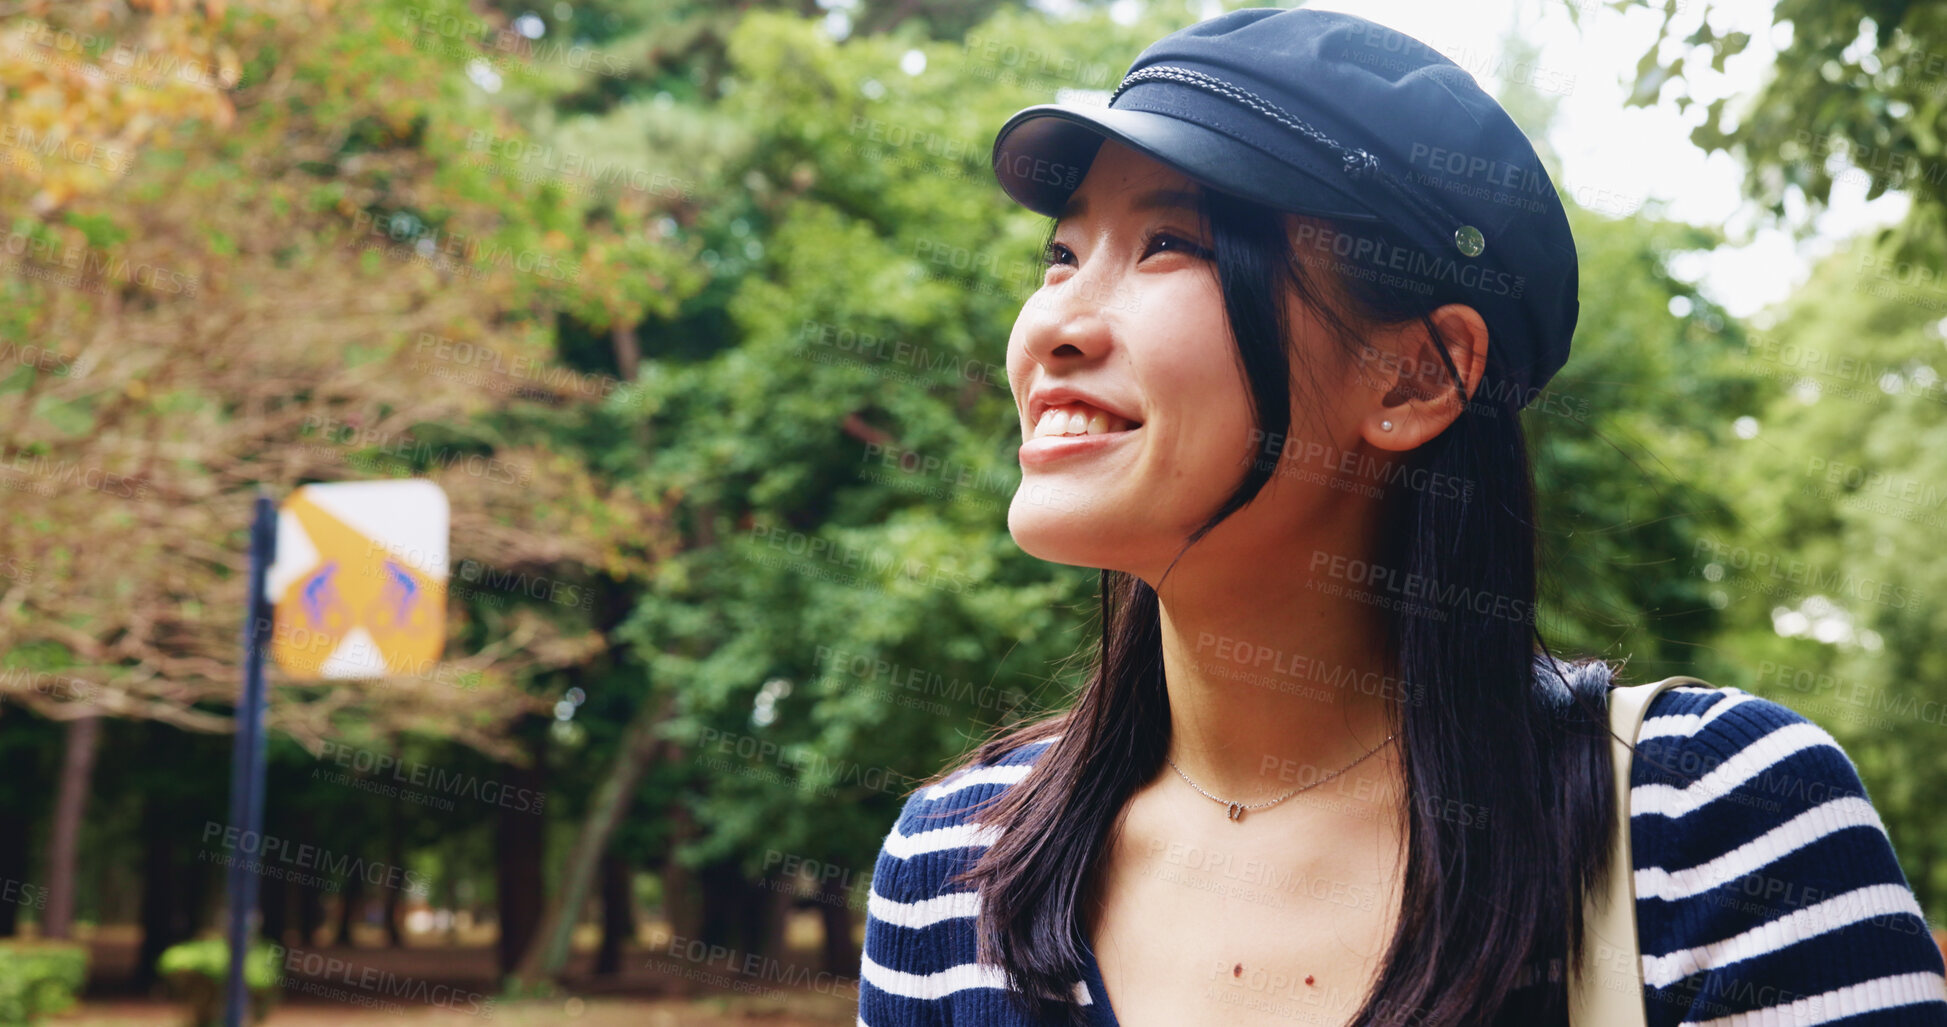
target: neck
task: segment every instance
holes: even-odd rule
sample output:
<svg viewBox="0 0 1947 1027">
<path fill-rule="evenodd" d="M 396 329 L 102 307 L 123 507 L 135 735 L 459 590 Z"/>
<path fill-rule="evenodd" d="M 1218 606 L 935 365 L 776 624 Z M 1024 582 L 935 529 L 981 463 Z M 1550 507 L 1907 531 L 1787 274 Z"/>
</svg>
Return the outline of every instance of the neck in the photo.
<svg viewBox="0 0 1947 1027">
<path fill-rule="evenodd" d="M 1159 593 L 1162 654 L 1171 722 L 1168 757 L 1201 788 L 1225 800 L 1249 804 L 1271 799 L 1334 774 L 1379 747 L 1355 772 L 1389 777 L 1398 769 L 1398 740 L 1381 746 L 1397 726 L 1397 706 L 1408 698 L 1387 654 L 1385 610 L 1346 598 L 1353 585 L 1323 569 L 1315 575 L 1286 561 L 1241 561 L 1224 574 L 1194 565 L 1187 553 Z"/>
</svg>

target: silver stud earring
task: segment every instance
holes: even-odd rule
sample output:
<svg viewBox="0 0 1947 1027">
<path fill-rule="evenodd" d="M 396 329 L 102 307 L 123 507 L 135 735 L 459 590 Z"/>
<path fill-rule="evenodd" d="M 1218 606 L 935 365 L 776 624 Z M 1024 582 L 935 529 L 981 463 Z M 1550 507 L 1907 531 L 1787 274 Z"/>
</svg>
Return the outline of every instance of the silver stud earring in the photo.
<svg viewBox="0 0 1947 1027">
<path fill-rule="evenodd" d="M 1380 428 L 1384 431 L 1392 431 L 1395 425 L 1389 420 L 1382 420 Z"/>
</svg>

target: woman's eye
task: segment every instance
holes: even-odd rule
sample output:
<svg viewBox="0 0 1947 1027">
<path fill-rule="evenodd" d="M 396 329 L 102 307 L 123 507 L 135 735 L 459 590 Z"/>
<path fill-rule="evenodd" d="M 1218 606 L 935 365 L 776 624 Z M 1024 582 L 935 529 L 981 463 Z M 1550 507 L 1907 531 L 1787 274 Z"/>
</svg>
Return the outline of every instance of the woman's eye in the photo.
<svg viewBox="0 0 1947 1027">
<path fill-rule="evenodd" d="M 1209 250 L 1177 234 L 1169 232 L 1159 232 L 1150 237 L 1144 247 L 1144 257 L 1162 247 L 1166 251 L 1179 251 L 1199 259 L 1209 259 L 1212 255 Z M 1050 243 L 1042 253 L 1044 268 L 1074 262 L 1074 253 L 1062 243 Z"/>
<path fill-rule="evenodd" d="M 1207 258 L 1211 256 L 1208 250 L 1178 235 L 1168 232 L 1159 232 L 1151 237 L 1145 248 L 1145 254 L 1155 250 L 1159 245 L 1167 242 L 1171 244 L 1170 249 L 1186 253 L 1195 258 Z"/>
</svg>

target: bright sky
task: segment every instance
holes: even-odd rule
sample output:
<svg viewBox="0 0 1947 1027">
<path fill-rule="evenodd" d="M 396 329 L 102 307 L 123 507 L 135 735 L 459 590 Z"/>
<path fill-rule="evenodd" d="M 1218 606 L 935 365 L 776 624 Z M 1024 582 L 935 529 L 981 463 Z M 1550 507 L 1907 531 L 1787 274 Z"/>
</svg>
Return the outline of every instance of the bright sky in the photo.
<svg viewBox="0 0 1947 1027">
<path fill-rule="evenodd" d="M 1891 193 L 1867 204 L 1865 176 L 1844 177 L 1834 188 L 1832 207 L 1817 221 L 1815 235 L 1796 245 L 1781 229 L 1758 229 L 1757 210 L 1740 198 L 1741 169 L 1727 153 L 1706 156 L 1688 140 L 1689 130 L 1703 119 L 1703 104 L 1725 95 L 1749 95 L 1761 84 L 1777 52 L 1770 19 L 1771 0 L 1710 0 L 1710 23 L 1719 33 L 1740 30 L 1753 34 L 1749 49 L 1728 61 L 1721 76 L 1699 61 L 1688 76 L 1693 95 L 1703 102 L 1680 114 L 1672 102 L 1650 109 L 1623 107 L 1636 62 L 1654 38 L 1660 14 L 1641 7 L 1617 13 L 1598 0 L 1584 0 L 1580 29 L 1570 21 L 1566 0 L 1316 0 L 1306 6 L 1357 14 L 1419 38 L 1475 73 L 1490 94 L 1500 89 L 1490 74 L 1510 30 L 1540 48 L 1532 74 L 1537 83 L 1553 83 L 1561 102 L 1550 142 L 1562 158 L 1562 186 L 1595 208 L 1631 209 L 1644 200 L 1666 202 L 1665 216 L 1694 223 L 1726 226 L 1734 243 L 1710 253 L 1674 260 L 1671 269 L 1742 318 L 1779 301 L 1804 282 L 1812 262 L 1841 240 L 1869 227 L 1896 221 L 1906 212 L 1906 197 Z M 1704 0 L 1681 0 L 1673 35 L 1680 39 L 1696 27 L 1705 9 Z M 1128 18 L 1139 12 L 1142 0 L 1119 0 L 1111 13 Z"/>
</svg>

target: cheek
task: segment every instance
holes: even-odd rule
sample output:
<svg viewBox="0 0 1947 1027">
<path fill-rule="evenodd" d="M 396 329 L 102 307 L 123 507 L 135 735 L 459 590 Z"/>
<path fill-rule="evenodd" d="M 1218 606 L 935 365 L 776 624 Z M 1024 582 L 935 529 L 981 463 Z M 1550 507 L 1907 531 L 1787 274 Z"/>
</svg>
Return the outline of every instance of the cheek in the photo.
<svg viewBox="0 0 1947 1027">
<path fill-rule="evenodd" d="M 1153 356 L 1145 375 L 1155 407 L 1169 432 L 1171 458 L 1179 463 L 1181 474 L 1233 479 L 1250 451 L 1255 420 L 1252 414 L 1247 382 L 1240 368 L 1219 297 L 1212 289 L 1185 292 L 1153 322 L 1163 329 L 1148 349 Z"/>
</svg>

